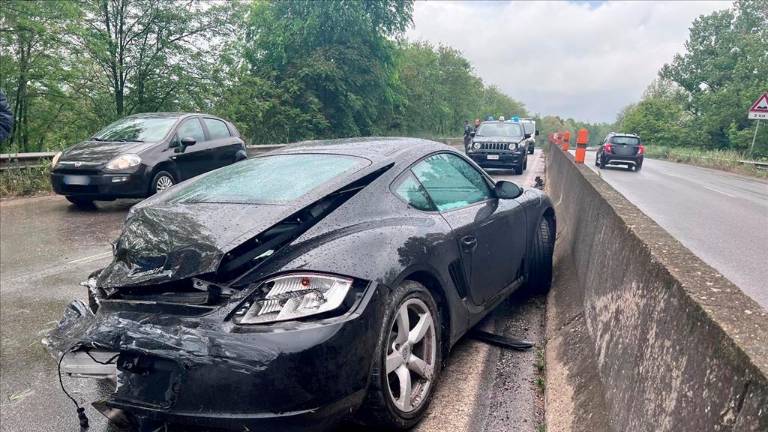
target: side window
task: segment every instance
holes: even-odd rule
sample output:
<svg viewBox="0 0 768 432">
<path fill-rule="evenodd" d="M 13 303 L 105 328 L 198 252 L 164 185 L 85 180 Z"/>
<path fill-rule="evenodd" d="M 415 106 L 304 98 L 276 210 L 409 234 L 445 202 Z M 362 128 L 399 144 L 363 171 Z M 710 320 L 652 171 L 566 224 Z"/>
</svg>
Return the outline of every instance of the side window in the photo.
<svg viewBox="0 0 768 432">
<path fill-rule="evenodd" d="M 399 182 L 395 188 L 394 193 L 399 196 L 414 208 L 425 211 L 431 211 L 435 210 L 434 206 L 429 196 L 424 188 L 413 175 L 412 173 L 407 173 Z"/>
<path fill-rule="evenodd" d="M 444 211 L 463 207 L 492 198 L 492 193 L 482 174 L 465 161 L 455 155 L 447 154 L 438 154 L 428 158 L 413 167 L 412 172 L 425 188 L 438 210 Z"/>
<path fill-rule="evenodd" d="M 203 120 L 208 130 L 211 140 L 226 138 L 230 137 L 230 133 L 225 123 L 219 120 L 208 118 L 204 118 Z"/>
<path fill-rule="evenodd" d="M 197 118 L 186 119 L 178 128 L 177 131 L 177 138 L 180 140 L 186 137 L 190 137 L 194 138 L 198 143 L 206 141 L 205 135 L 201 125 Z"/>
</svg>

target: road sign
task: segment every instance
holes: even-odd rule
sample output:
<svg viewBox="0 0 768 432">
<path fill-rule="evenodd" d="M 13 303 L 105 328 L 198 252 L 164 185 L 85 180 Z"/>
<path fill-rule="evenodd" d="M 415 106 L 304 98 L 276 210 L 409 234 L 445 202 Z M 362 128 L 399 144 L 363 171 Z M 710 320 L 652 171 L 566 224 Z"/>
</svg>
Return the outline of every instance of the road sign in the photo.
<svg viewBox="0 0 768 432">
<path fill-rule="evenodd" d="M 751 119 L 768 119 L 768 92 L 765 92 L 755 101 L 749 111 L 748 118 Z"/>
</svg>

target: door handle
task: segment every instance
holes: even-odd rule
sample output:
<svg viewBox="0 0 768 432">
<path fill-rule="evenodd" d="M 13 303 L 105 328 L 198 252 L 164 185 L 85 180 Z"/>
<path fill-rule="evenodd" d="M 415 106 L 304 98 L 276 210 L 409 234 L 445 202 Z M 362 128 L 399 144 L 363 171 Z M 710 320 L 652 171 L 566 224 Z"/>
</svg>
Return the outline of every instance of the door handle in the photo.
<svg viewBox="0 0 768 432">
<path fill-rule="evenodd" d="M 465 252 L 471 252 L 475 249 L 477 245 L 477 241 L 476 237 L 469 235 L 471 236 L 466 236 L 462 238 L 461 239 L 462 250 Z"/>
</svg>

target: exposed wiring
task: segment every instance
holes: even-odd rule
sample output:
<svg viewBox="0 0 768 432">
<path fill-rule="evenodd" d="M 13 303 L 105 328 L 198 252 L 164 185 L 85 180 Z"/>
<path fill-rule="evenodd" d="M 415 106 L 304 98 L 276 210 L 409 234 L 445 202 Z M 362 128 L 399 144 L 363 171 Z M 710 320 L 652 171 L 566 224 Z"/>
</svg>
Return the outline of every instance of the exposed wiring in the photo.
<svg viewBox="0 0 768 432">
<path fill-rule="evenodd" d="M 74 397 L 70 395 L 65 388 L 62 377 L 61 370 L 61 366 L 64 356 L 69 353 L 74 351 L 77 347 L 73 347 L 63 352 L 58 361 L 57 369 L 58 375 L 59 380 L 61 388 L 64 393 L 73 403 L 75 405 L 79 423 L 82 429 L 89 429 L 89 422 L 87 417 L 85 413 L 85 409 L 82 407 L 80 405 Z"/>
<path fill-rule="evenodd" d="M 95 362 L 100 364 L 105 365 L 113 364 L 120 354 L 119 353 L 114 355 L 105 361 L 102 361 L 104 362 L 98 360 L 94 357 L 91 354 L 88 350 L 84 350 L 85 353 Z"/>
</svg>

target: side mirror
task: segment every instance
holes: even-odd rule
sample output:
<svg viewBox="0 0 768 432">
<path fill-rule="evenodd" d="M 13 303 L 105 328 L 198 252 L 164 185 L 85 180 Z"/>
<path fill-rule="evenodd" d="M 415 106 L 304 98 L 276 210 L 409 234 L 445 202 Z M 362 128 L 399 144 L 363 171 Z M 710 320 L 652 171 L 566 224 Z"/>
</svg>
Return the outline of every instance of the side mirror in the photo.
<svg viewBox="0 0 768 432">
<path fill-rule="evenodd" d="M 538 136 L 540 135 L 540 132 L 537 128 L 535 131 L 535 135 Z"/>
<path fill-rule="evenodd" d="M 529 133 L 525 133 L 524 136 L 525 139 L 527 139 L 531 138 L 531 134 Z"/>
<path fill-rule="evenodd" d="M 181 139 L 181 145 L 185 147 L 189 146 L 197 144 L 196 143 L 196 139 L 192 137 L 185 137 Z"/>
<path fill-rule="evenodd" d="M 523 194 L 523 189 L 513 182 L 503 180 L 499 181 L 495 184 L 495 193 L 497 198 L 502 199 L 513 199 L 518 197 Z"/>
</svg>

